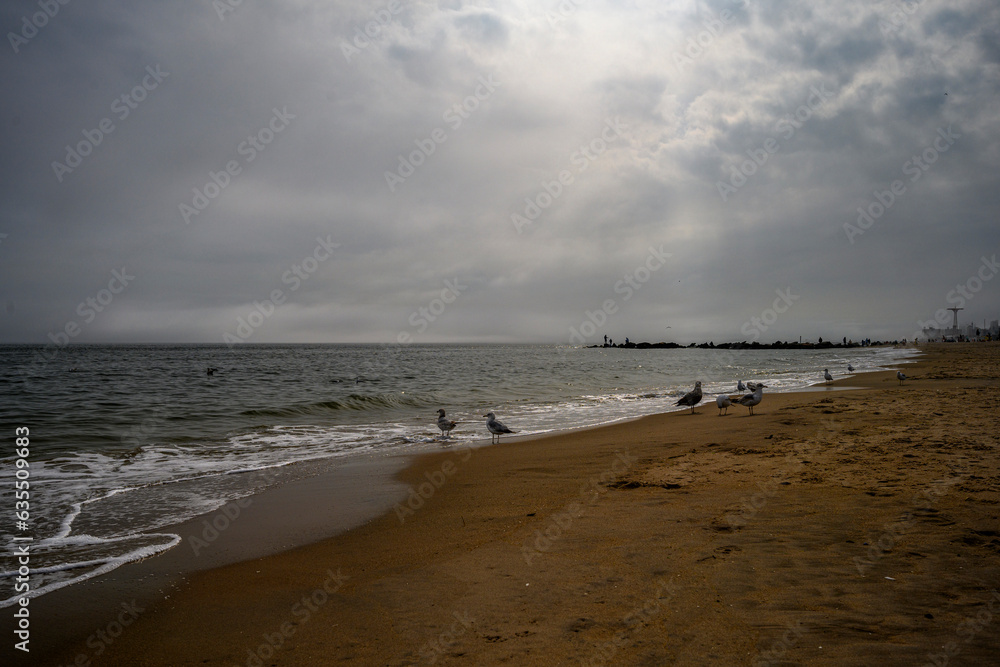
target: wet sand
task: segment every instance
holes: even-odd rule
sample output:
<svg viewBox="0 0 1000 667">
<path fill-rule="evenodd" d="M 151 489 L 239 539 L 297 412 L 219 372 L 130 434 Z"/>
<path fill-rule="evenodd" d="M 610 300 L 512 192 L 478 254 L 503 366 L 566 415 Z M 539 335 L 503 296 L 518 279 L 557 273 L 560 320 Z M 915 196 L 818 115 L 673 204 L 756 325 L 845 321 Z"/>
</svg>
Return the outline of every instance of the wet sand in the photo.
<svg viewBox="0 0 1000 667">
<path fill-rule="evenodd" d="M 415 492 L 391 513 L 338 536 L 278 554 L 197 572 L 175 579 L 168 598 L 146 592 L 144 608 L 98 656 L 81 635 L 43 664 L 69 664 L 80 654 L 96 665 L 280 665 L 539 664 L 734 665 L 991 664 L 1000 656 L 1000 483 L 997 428 L 1000 405 L 1000 344 L 928 345 L 926 356 L 903 370 L 914 378 L 899 386 L 893 373 L 865 374 L 840 381 L 860 389 L 765 395 L 753 418 L 739 405 L 720 418 L 712 401 L 689 413 L 660 415 L 597 429 L 422 456 L 398 477 Z M 310 503 L 299 500 L 254 504 L 258 512 L 308 512 Z M 89 624 L 99 629 L 115 619 L 107 610 L 93 612 Z M 119 570 L 119 581 L 143 567 L 143 563 Z M 39 611 L 35 624 L 50 622 Z"/>
</svg>

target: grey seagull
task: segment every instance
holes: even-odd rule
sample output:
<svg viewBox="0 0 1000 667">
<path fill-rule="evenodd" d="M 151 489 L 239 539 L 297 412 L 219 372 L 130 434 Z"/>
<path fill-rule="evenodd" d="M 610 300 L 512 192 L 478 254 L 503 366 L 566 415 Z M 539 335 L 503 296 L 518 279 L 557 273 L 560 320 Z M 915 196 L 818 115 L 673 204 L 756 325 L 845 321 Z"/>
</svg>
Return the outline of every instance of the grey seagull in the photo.
<svg viewBox="0 0 1000 667">
<path fill-rule="evenodd" d="M 503 434 L 511 434 L 516 432 L 511 430 L 501 422 L 497 420 L 493 412 L 490 412 L 484 415 L 487 419 L 487 427 L 491 434 L 491 443 L 499 443 L 500 435 Z"/>
<path fill-rule="evenodd" d="M 702 399 L 701 381 L 697 381 L 693 390 L 684 395 L 675 405 L 682 406 L 686 406 L 691 408 L 691 414 L 694 414 L 694 407 L 700 403 Z"/>
<path fill-rule="evenodd" d="M 450 431 L 454 429 L 457 423 L 446 418 L 444 409 L 438 409 L 438 415 L 437 426 L 442 432 L 443 437 L 450 437 Z"/>
</svg>

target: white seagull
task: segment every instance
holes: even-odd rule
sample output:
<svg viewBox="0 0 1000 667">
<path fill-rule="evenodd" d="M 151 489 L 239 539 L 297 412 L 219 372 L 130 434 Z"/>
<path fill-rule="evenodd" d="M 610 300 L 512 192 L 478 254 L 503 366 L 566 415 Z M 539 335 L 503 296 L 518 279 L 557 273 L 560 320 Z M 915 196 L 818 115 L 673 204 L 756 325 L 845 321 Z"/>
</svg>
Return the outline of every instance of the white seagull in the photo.
<svg viewBox="0 0 1000 667">
<path fill-rule="evenodd" d="M 824 369 L 824 376 L 826 380 L 828 383 L 834 380 L 833 376 L 830 373 L 828 369 Z"/>
<path fill-rule="evenodd" d="M 691 414 L 694 414 L 694 407 L 700 403 L 702 399 L 701 381 L 697 381 L 694 389 L 683 396 L 675 405 L 691 407 Z"/>
<path fill-rule="evenodd" d="M 738 402 L 742 405 L 748 407 L 751 417 L 754 413 L 753 408 L 761 402 L 764 385 L 759 383 L 752 394 L 748 394 L 739 399 Z"/>
<path fill-rule="evenodd" d="M 742 380 L 738 380 L 737 391 L 738 391 L 742 392 L 746 390 L 746 386 L 744 384 Z"/>
<path fill-rule="evenodd" d="M 444 409 L 438 409 L 438 415 L 437 425 L 442 432 L 443 437 L 450 437 L 450 431 L 454 429 L 457 423 L 446 418 Z"/>
<path fill-rule="evenodd" d="M 490 412 L 483 416 L 487 417 L 487 427 L 491 434 L 491 443 L 495 442 L 499 443 L 500 434 L 509 434 L 516 433 L 507 427 L 501 422 L 497 420 L 493 412 Z"/>
<path fill-rule="evenodd" d="M 902 385 L 904 380 L 908 377 L 900 371 L 899 372 L 898 370 L 896 375 L 900 385 Z"/>
<path fill-rule="evenodd" d="M 719 410 L 719 415 L 722 417 L 723 413 L 724 408 L 728 415 L 728 408 L 732 403 L 731 399 L 726 394 L 721 394 L 716 396 L 716 403 Z"/>
</svg>

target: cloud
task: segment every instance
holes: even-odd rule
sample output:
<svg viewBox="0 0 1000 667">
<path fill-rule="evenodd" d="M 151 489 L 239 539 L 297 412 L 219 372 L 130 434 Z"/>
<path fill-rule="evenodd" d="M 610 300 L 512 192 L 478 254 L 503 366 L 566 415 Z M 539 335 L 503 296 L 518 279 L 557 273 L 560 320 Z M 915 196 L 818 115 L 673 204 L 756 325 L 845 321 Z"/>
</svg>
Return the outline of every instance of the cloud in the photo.
<svg viewBox="0 0 1000 667">
<path fill-rule="evenodd" d="M 178 7 L 105 1 L 87 7 L 68 4 L 7 58 L 0 149 L 0 341 L 44 342 L 71 321 L 81 325 L 76 341 L 218 341 L 277 289 L 286 298 L 254 333 L 253 341 L 391 341 L 406 332 L 416 341 L 568 341 L 569 331 L 610 297 L 622 306 L 596 337 L 690 341 L 740 339 L 740 324 L 770 305 L 778 288 L 803 295 L 766 335 L 781 338 L 908 337 L 999 245 L 995 221 L 1000 128 L 992 106 L 998 91 L 1000 10 L 984 0 L 948 4 L 879 2 L 765 4 L 732 0 L 672 3 L 478 2 L 334 4 L 304 1 L 243 3 L 221 17 L 209 2 Z M 672 256 L 626 303 L 614 287 L 660 245 Z M 124 265 L 136 279 L 88 323 L 77 311 Z M 340 247 L 295 289 L 281 278 L 327 237 Z M 440 315 L 416 328 L 409 318 L 434 301 L 447 279 L 469 285 Z M 992 282 L 969 301 L 962 315 L 978 321 L 1000 317 L 1000 296 Z M 896 180 L 906 188 L 860 236 L 846 231 Z M 0 9 L 0 26 L 15 34 L 37 6 L 19 2 Z M 149 67 L 170 73 L 137 98 Z M 56 173 L 70 151 L 87 152 L 69 173 Z M 956 137 L 945 151 L 932 148 L 941 131 Z M 269 125 L 277 112 L 293 116 L 279 132 Z M 539 212 L 521 232 L 512 216 L 524 216 Z M 92 142 L 105 118 L 115 127 Z"/>
</svg>

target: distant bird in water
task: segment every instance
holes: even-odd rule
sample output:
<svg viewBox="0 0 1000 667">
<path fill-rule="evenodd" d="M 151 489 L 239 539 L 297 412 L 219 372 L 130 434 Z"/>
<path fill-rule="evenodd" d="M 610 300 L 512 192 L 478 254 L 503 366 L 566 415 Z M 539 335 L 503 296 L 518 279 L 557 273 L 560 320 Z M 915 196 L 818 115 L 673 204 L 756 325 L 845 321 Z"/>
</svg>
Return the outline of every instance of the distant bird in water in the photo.
<svg viewBox="0 0 1000 667">
<path fill-rule="evenodd" d="M 759 383 L 752 394 L 748 394 L 739 399 L 738 402 L 742 405 L 748 407 L 751 417 L 754 413 L 753 408 L 761 402 L 764 385 Z"/>
<path fill-rule="evenodd" d="M 847 369 L 850 372 L 854 372 L 855 369 L 854 368 L 851 364 L 848 364 Z"/>
<path fill-rule="evenodd" d="M 908 377 L 900 371 L 899 372 L 898 370 L 896 375 L 900 385 L 902 385 L 904 380 Z"/>
<path fill-rule="evenodd" d="M 742 392 L 746 390 L 746 386 L 744 384 L 742 380 L 738 380 L 737 391 L 738 391 Z"/>
<path fill-rule="evenodd" d="M 438 409 L 438 416 L 437 425 L 442 432 L 442 437 L 450 437 L 450 431 L 454 429 L 457 423 L 446 418 L 444 409 Z"/>
<path fill-rule="evenodd" d="M 490 412 L 484 415 L 487 419 L 487 427 L 491 434 L 491 443 L 499 443 L 500 435 L 503 434 L 512 434 L 517 432 L 511 430 L 501 422 L 497 420 L 493 412 Z"/>
<path fill-rule="evenodd" d="M 691 408 L 691 414 L 694 414 L 694 407 L 700 403 L 702 399 L 701 381 L 697 381 L 694 389 L 683 396 L 675 405 L 682 406 L 686 406 Z"/>
<path fill-rule="evenodd" d="M 719 415 L 722 416 L 723 414 L 723 410 L 726 410 L 725 414 L 728 414 L 728 408 L 732 403 L 731 399 L 726 394 L 721 394 L 716 397 L 717 408 L 719 408 Z"/>
<path fill-rule="evenodd" d="M 828 369 L 824 369 L 824 376 L 827 383 L 831 382 L 834 378 L 833 377 L 830 373 Z"/>
<path fill-rule="evenodd" d="M 208 376 L 212 376 L 219 369 L 211 367 L 206 368 L 206 375 Z"/>
</svg>

